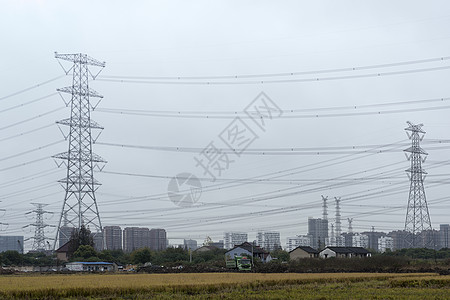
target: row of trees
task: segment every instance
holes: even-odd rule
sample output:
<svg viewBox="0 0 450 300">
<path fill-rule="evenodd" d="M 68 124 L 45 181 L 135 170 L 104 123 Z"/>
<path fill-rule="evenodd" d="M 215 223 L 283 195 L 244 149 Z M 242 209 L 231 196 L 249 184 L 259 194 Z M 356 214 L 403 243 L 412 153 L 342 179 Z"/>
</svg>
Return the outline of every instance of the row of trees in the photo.
<svg viewBox="0 0 450 300">
<path fill-rule="evenodd" d="M 209 264 L 213 266 L 220 266 L 224 264 L 224 259 L 225 249 L 218 249 L 202 252 L 190 252 L 182 248 L 171 248 L 161 251 L 156 251 L 146 248 L 139 249 L 129 253 L 125 253 L 121 250 L 104 250 L 99 252 L 94 249 L 94 243 L 91 235 L 89 229 L 82 226 L 80 230 L 73 233 L 70 240 L 69 255 L 70 261 L 103 261 L 114 262 L 120 265 L 133 264 L 141 265 L 147 263 L 154 265 L 161 265 L 170 266 L 192 264 Z M 16 251 L 7 251 L 0 254 L 0 263 L 7 266 L 12 265 L 18 266 L 23 265 L 47 266 L 58 264 L 55 256 L 48 256 L 43 253 L 34 253 L 20 254 Z M 385 256 L 404 257 L 414 259 L 450 259 L 450 249 L 446 248 L 436 251 L 431 249 L 419 248 L 411 248 L 394 251 L 388 251 L 382 254 L 374 252 L 372 256 Z M 289 253 L 280 249 L 272 252 L 271 256 L 277 260 L 273 263 L 289 261 Z"/>
</svg>

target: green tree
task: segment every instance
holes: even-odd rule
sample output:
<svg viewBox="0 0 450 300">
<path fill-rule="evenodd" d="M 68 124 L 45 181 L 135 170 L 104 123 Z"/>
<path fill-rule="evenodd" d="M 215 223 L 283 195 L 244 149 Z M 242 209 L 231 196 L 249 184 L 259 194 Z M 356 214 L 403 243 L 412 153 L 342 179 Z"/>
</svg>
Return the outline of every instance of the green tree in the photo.
<svg viewBox="0 0 450 300">
<path fill-rule="evenodd" d="M 81 258 L 86 259 L 94 258 L 98 259 L 98 254 L 92 246 L 88 245 L 80 245 L 77 250 L 73 253 L 73 257 L 77 258 Z"/>
<path fill-rule="evenodd" d="M 93 238 L 89 229 L 87 229 L 83 224 L 79 230 L 74 230 L 69 241 L 69 255 L 72 256 L 77 249 L 82 245 L 87 245 L 93 247 L 94 247 L 94 243 Z"/>
<path fill-rule="evenodd" d="M 131 254 L 131 259 L 132 263 L 137 264 L 144 264 L 147 262 L 151 262 L 152 257 L 152 253 L 150 249 L 148 248 L 143 248 L 135 250 Z"/>
<path fill-rule="evenodd" d="M 19 252 L 11 250 L 8 250 L 2 253 L 2 263 L 5 265 L 11 265 L 18 266 L 22 264 L 23 262 L 23 254 L 22 256 Z"/>
<path fill-rule="evenodd" d="M 290 256 L 288 252 L 284 250 L 280 249 L 276 249 L 278 250 L 275 250 L 270 253 L 273 259 L 274 258 L 275 258 L 280 261 L 286 261 L 286 262 L 290 260 Z"/>
</svg>

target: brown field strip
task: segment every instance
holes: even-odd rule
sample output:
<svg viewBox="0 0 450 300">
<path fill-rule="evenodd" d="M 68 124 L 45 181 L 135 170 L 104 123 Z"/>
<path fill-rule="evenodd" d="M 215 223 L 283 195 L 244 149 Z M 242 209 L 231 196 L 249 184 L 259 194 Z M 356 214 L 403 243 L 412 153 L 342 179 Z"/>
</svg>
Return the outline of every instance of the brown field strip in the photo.
<svg viewBox="0 0 450 300">
<path fill-rule="evenodd" d="M 273 281 L 280 282 L 286 281 L 294 283 L 327 282 L 336 282 L 343 281 L 356 282 L 366 280 L 408 279 L 412 277 L 431 278 L 437 274 L 419 274 L 413 273 L 409 274 L 373 273 L 339 273 L 323 274 L 271 273 L 264 274 L 258 273 L 186 273 L 182 274 L 71 274 L 37 275 L 33 274 L 21 275 L 0 276 L 0 292 L 32 290 L 51 289 L 57 290 L 79 288 L 89 289 L 93 288 L 134 289 L 170 286 L 185 286 L 236 284 Z"/>
</svg>

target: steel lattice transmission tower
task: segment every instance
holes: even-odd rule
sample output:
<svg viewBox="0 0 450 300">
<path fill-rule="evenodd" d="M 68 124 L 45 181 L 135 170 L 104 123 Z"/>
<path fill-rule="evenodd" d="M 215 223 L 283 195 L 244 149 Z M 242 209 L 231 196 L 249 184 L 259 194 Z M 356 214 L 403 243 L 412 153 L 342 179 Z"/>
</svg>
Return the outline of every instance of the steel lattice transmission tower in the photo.
<svg viewBox="0 0 450 300">
<path fill-rule="evenodd" d="M 97 243 L 102 243 L 102 227 L 96 199 L 95 192 L 100 184 L 94 177 L 94 168 L 101 169 L 100 164 L 107 163 L 104 159 L 92 152 L 92 144 L 104 128 L 91 119 L 91 111 L 95 109 L 90 98 L 96 97 L 100 101 L 103 97 L 89 87 L 89 77 L 95 78 L 105 66 L 105 63 L 92 58 L 85 54 L 61 54 L 55 53 L 55 58 L 72 62 L 72 66 L 66 73 L 73 72 L 72 86 L 57 89 L 57 91 L 70 94 L 72 99 L 66 104 L 71 107 L 71 114 L 70 118 L 58 121 L 57 124 L 66 126 L 70 129 L 68 135 L 64 137 L 69 140 L 68 151 L 52 156 L 63 161 L 59 165 L 64 164 L 67 168 L 67 174 L 65 178 L 59 181 L 65 189 L 65 196 L 54 244 L 55 249 L 57 240 L 68 240 L 71 231 L 61 229 L 61 223 L 64 216 L 66 221 L 66 225 L 77 230 L 83 225 L 90 229 Z M 100 68 L 99 72 L 95 75 L 89 70 L 88 65 Z M 94 140 L 92 133 L 93 129 L 100 131 Z M 97 249 L 102 249 L 104 245 L 96 245 Z"/>
<path fill-rule="evenodd" d="M 48 212 L 43 209 L 47 204 L 37 203 L 31 203 L 36 206 L 35 210 L 25 213 L 27 214 L 36 213 L 36 218 L 34 223 L 27 225 L 22 228 L 25 228 L 31 226 L 35 226 L 35 232 L 33 240 L 32 250 L 37 251 L 45 251 L 47 247 L 46 246 L 46 242 L 49 238 L 45 237 L 45 227 L 53 227 L 55 226 L 44 223 L 44 214 L 49 213 L 47 214 L 52 214 L 52 212 Z M 32 239 L 29 238 L 25 240 Z"/>
<path fill-rule="evenodd" d="M 428 154 L 420 147 L 420 142 L 423 138 L 425 133 L 422 129 L 423 124 L 415 125 L 408 121 L 407 123 L 409 127 L 405 128 L 408 136 L 412 143 L 411 147 L 405 150 L 407 158 L 411 163 L 411 166 L 406 171 L 410 180 L 410 186 L 405 225 L 406 234 L 405 239 L 407 245 L 413 248 L 420 247 L 432 246 L 433 244 L 432 238 L 427 241 L 425 233 L 429 231 L 431 235 L 432 226 L 429 213 L 426 198 L 423 182 L 427 173 L 422 168 L 422 164 L 425 160 Z"/>
</svg>

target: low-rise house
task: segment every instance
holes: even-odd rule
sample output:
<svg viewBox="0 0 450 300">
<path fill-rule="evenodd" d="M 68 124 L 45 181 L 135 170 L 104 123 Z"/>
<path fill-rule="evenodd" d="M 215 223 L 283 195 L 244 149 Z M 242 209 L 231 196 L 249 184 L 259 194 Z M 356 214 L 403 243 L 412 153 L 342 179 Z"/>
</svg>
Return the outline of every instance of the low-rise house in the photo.
<svg viewBox="0 0 450 300">
<path fill-rule="evenodd" d="M 244 242 L 243 244 L 237 245 L 225 253 L 225 257 L 228 259 L 234 259 L 235 256 L 245 256 L 257 258 L 261 260 L 264 263 L 268 262 L 272 260 L 271 254 L 258 246 L 255 246 L 248 242 Z"/>
<path fill-rule="evenodd" d="M 289 252 L 290 258 L 290 260 L 293 260 L 303 258 L 315 258 L 319 257 L 319 251 L 316 250 L 309 246 L 298 246 L 293 250 Z"/>
<path fill-rule="evenodd" d="M 114 271 L 116 270 L 116 267 L 114 263 L 104 262 L 72 262 L 66 264 L 66 268 L 71 271 L 95 272 L 99 272 Z"/>
<path fill-rule="evenodd" d="M 217 247 L 209 245 L 206 245 L 202 246 L 194 250 L 194 252 L 205 252 L 210 251 L 215 249 L 219 249 Z"/>
<path fill-rule="evenodd" d="M 73 241 L 68 241 L 55 251 L 58 260 L 65 262 L 69 260 L 69 256 L 70 246 L 72 242 Z"/>
<path fill-rule="evenodd" d="M 333 247 L 329 246 L 320 251 L 319 256 L 322 258 L 328 258 L 333 257 L 342 258 L 363 257 L 370 257 L 371 253 L 367 250 L 361 247 Z"/>
</svg>

